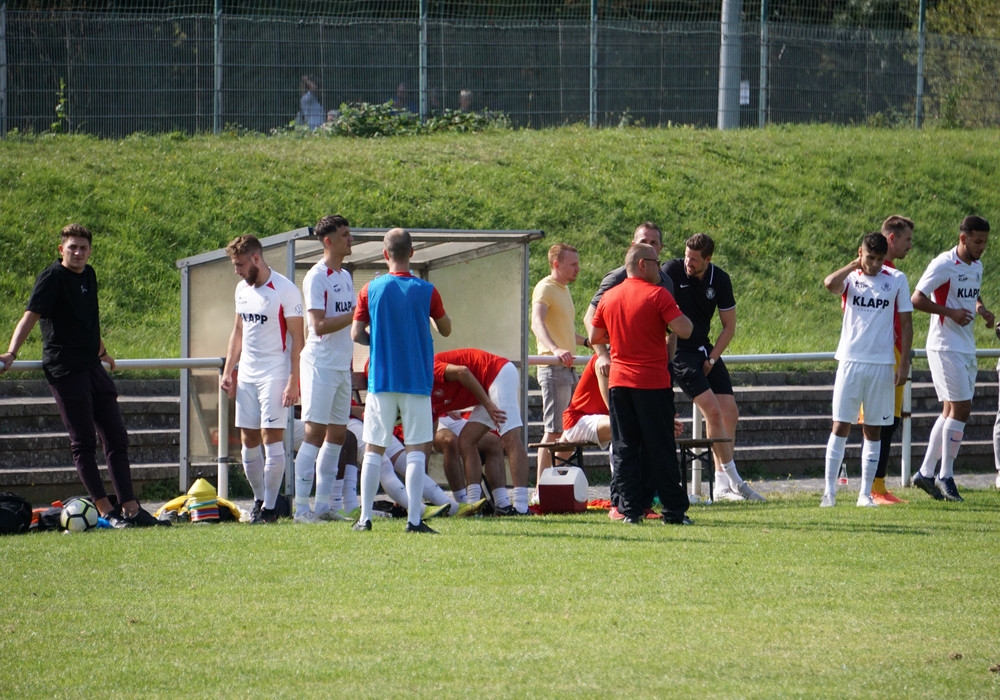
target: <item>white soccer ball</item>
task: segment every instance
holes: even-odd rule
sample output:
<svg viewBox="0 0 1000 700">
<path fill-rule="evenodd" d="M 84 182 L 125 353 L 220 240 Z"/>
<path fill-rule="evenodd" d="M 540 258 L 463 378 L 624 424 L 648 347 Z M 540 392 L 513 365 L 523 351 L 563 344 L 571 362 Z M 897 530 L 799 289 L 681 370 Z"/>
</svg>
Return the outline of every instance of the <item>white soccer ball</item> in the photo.
<svg viewBox="0 0 1000 700">
<path fill-rule="evenodd" d="M 64 505 L 60 518 L 60 525 L 69 532 L 84 532 L 97 526 L 99 515 L 97 508 L 90 500 L 83 498 L 73 498 Z"/>
</svg>

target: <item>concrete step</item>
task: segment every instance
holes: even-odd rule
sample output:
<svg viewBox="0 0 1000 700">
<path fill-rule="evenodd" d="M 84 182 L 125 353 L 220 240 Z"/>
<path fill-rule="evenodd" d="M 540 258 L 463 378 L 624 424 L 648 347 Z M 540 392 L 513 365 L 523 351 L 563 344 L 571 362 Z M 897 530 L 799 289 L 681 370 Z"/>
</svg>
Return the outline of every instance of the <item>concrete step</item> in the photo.
<svg viewBox="0 0 1000 700">
<path fill-rule="evenodd" d="M 12 434 L 4 435 L 0 441 L 0 469 L 17 469 L 30 470 L 38 468 L 57 467 L 73 464 L 68 437 L 64 432 Z M 179 429 L 129 430 L 129 456 L 132 463 L 166 463 L 176 465 L 179 460 Z M 99 444 L 97 454 L 99 464 L 103 464 L 103 454 Z"/>
<path fill-rule="evenodd" d="M 49 397 L 0 397 L 0 453 L 4 450 L 4 436 L 33 432 L 65 432 L 54 398 Z M 179 429 L 179 415 L 180 401 L 179 396 L 121 396 L 118 401 L 126 426 L 130 431 L 142 429 Z"/>
</svg>

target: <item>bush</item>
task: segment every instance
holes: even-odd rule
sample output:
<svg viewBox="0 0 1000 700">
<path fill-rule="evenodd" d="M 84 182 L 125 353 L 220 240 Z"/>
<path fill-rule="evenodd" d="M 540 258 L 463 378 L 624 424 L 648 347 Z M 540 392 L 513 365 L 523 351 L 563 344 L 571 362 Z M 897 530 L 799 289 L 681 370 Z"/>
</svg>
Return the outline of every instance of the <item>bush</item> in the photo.
<svg viewBox="0 0 1000 700">
<path fill-rule="evenodd" d="M 325 136 L 340 136 L 370 138 L 392 136 L 410 136 L 431 133 L 449 132 L 472 133 L 495 129 L 510 129 L 511 125 L 508 117 L 503 112 L 465 112 L 448 109 L 434 113 L 422 124 L 419 116 L 407 110 L 397 110 L 391 103 L 375 104 L 358 103 L 343 104 L 332 119 L 316 129 L 293 123 L 284 128 L 272 130 L 272 135 Z"/>
</svg>

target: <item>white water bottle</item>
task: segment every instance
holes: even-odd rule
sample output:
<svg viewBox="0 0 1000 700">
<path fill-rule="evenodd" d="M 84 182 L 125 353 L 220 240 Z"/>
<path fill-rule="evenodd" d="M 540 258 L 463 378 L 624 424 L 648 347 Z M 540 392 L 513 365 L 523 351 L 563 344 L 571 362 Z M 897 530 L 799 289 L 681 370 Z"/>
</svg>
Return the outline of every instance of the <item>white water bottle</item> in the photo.
<svg viewBox="0 0 1000 700">
<path fill-rule="evenodd" d="M 848 487 L 849 483 L 846 467 L 846 463 L 842 463 L 839 471 L 837 480 L 838 488 L 842 488 L 846 489 Z"/>
</svg>

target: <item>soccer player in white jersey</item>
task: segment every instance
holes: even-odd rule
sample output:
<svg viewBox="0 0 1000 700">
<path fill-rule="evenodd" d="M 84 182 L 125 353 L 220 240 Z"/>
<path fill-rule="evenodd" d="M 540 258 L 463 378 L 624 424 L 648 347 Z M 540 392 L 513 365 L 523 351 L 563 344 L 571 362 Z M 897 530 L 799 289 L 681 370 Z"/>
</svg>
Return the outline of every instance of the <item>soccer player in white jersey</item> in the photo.
<svg viewBox="0 0 1000 700">
<path fill-rule="evenodd" d="M 353 241 L 349 223 L 342 215 L 332 215 L 321 218 L 312 231 L 323 246 L 323 257 L 307 272 L 303 281 L 303 296 L 308 319 L 309 333 L 301 358 L 302 417 L 305 423 L 305 438 L 295 458 L 295 522 L 306 523 L 345 519 L 330 507 L 332 500 L 340 500 L 334 492 L 338 485 L 342 490 L 344 481 L 336 479 L 341 450 L 345 442 L 351 403 L 353 342 L 350 335 L 355 297 L 351 273 L 342 267 L 344 259 L 350 255 Z M 310 507 L 310 497 L 315 476 L 316 490 L 314 509 Z"/>
<path fill-rule="evenodd" d="M 252 523 L 274 522 L 277 518 L 275 507 L 285 469 L 284 434 L 289 408 L 294 406 L 299 394 L 299 359 L 304 344 L 302 298 L 295 284 L 269 267 L 264 261 L 261 243 L 254 235 L 243 235 L 233 240 L 226 248 L 236 274 L 242 278 L 235 291 L 236 313 L 220 385 L 223 390 L 236 399 L 236 427 L 241 429 L 242 459 L 245 473 L 253 490 L 255 502 L 251 518 Z M 238 377 L 234 383 L 233 371 L 238 365 Z"/>
<path fill-rule="evenodd" d="M 977 315 L 982 316 L 988 329 L 994 326 L 995 318 L 982 301 L 980 294 L 983 270 L 980 260 L 986 248 L 990 228 L 988 221 L 978 216 L 967 216 L 960 225 L 958 245 L 934 258 L 923 273 L 915 288 L 912 298 L 914 308 L 932 315 L 926 345 L 928 360 L 936 393 L 943 408 L 930 433 L 927 451 L 919 471 L 913 477 L 911 483 L 938 500 L 962 501 L 953 478 L 953 464 L 961 445 L 965 425 L 970 414 L 978 366 L 975 354 L 974 321 Z M 936 482 L 934 471 L 939 460 L 941 465 Z"/>
<path fill-rule="evenodd" d="M 879 457 L 881 427 L 893 424 L 894 386 L 902 386 L 908 376 L 912 334 L 912 307 L 907 279 L 901 272 L 883 265 L 889 243 L 878 230 L 865 235 L 855 260 L 824 278 L 824 286 L 828 291 L 841 296 L 843 308 L 842 330 L 836 356 L 838 363 L 833 395 L 833 422 L 825 457 L 825 490 L 821 503 L 822 508 L 834 506 L 836 502 L 836 479 L 843 457 L 852 422 L 857 418 L 862 402 L 865 408 L 861 465 L 862 481 L 857 506 L 876 506 L 870 495 Z M 894 374 L 894 316 L 898 313 L 900 325 L 901 356 Z"/>
</svg>

